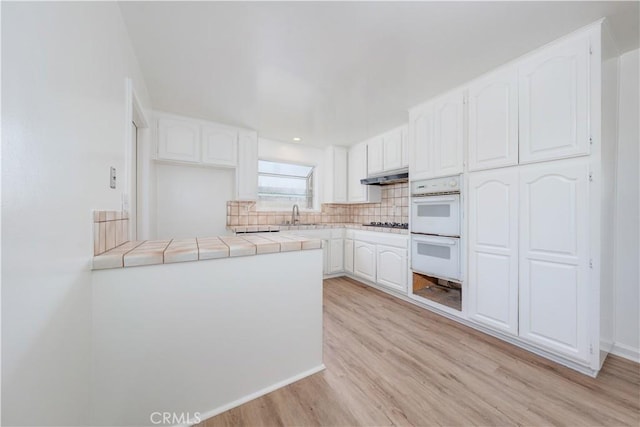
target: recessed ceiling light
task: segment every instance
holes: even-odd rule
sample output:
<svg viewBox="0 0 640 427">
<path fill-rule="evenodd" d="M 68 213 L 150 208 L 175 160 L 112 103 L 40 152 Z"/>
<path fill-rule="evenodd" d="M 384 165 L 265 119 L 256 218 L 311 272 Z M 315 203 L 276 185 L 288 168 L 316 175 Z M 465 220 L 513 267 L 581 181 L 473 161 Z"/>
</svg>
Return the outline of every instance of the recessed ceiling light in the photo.
<svg viewBox="0 0 640 427">
<path fill-rule="evenodd" d="M 292 138 L 294 142 L 299 142 L 303 139 L 299 137 L 298 137 L 294 137 Z"/>
</svg>

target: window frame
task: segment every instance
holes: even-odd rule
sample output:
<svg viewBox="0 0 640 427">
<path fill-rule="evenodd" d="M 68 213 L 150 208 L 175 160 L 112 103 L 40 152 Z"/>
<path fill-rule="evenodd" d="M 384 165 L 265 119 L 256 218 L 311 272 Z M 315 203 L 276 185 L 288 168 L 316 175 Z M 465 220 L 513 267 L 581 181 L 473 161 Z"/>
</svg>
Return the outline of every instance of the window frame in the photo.
<svg viewBox="0 0 640 427">
<path fill-rule="evenodd" d="M 318 165 L 309 163 L 292 161 L 287 159 L 264 157 L 259 157 L 257 162 L 261 161 L 287 164 L 312 168 L 311 172 L 306 179 L 310 178 L 312 183 L 311 207 L 299 206 L 300 212 L 320 212 L 319 205 L 318 182 Z M 259 198 L 259 178 L 262 173 L 259 172 L 259 165 L 256 179 L 258 180 L 257 193 L 256 210 L 260 212 L 277 212 L 288 211 L 288 209 L 292 209 L 294 203 L 292 203 L 290 208 L 286 209 L 279 207 L 265 205 L 266 201 L 261 201 Z M 278 176 L 287 177 L 287 175 L 281 174 L 275 174 L 265 173 L 264 175 Z M 298 176 L 289 176 L 292 178 L 301 179 L 305 179 L 305 178 Z"/>
</svg>

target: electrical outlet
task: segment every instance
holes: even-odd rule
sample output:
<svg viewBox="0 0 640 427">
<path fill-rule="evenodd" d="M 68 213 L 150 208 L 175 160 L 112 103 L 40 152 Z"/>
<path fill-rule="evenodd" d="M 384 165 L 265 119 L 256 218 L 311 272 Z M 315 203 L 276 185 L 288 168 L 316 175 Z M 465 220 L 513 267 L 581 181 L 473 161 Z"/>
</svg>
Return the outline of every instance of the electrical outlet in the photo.
<svg viewBox="0 0 640 427">
<path fill-rule="evenodd" d="M 111 189 L 115 189 L 116 187 L 116 169 L 113 167 L 111 167 L 110 170 L 110 187 Z"/>
</svg>

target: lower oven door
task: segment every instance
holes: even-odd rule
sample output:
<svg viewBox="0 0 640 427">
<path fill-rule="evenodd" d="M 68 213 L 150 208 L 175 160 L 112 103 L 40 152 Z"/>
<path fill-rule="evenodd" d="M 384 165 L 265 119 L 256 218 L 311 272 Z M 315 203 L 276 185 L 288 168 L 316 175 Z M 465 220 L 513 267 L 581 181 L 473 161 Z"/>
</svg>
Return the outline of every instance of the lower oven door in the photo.
<svg viewBox="0 0 640 427">
<path fill-rule="evenodd" d="M 411 238 L 412 242 L 412 270 L 421 273 L 439 278 L 448 279 L 457 281 L 461 280 L 460 255 L 460 239 L 440 236 L 418 235 L 413 234 Z"/>
<path fill-rule="evenodd" d="M 427 196 L 412 197 L 411 222 L 411 228 L 412 232 L 440 235 L 453 236 L 460 236 L 460 194 L 451 194 L 449 195 Z"/>
</svg>

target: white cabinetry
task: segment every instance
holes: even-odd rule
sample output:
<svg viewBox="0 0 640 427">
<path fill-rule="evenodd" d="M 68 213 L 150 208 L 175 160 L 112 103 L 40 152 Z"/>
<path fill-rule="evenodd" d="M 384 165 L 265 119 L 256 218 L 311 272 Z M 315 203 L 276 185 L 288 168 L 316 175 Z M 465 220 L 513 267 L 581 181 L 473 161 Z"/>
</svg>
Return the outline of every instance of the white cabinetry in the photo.
<svg viewBox="0 0 640 427">
<path fill-rule="evenodd" d="M 257 200 L 258 176 L 258 137 L 255 131 L 239 131 L 238 144 L 238 165 L 236 169 L 236 178 L 237 200 Z"/>
<path fill-rule="evenodd" d="M 520 336 L 526 340 L 584 363 L 588 359 L 588 312 L 590 283 L 589 270 L 589 202 L 588 197 L 589 175 L 588 160 L 575 159 L 528 166 L 520 169 L 520 302 Z"/>
<path fill-rule="evenodd" d="M 360 143 L 350 148 L 348 155 L 348 198 L 349 202 L 356 203 L 381 202 L 381 188 L 378 186 L 362 185 L 359 181 L 367 177 L 367 143 Z"/>
<path fill-rule="evenodd" d="M 354 241 L 354 275 L 365 279 L 375 283 L 376 281 L 376 246 L 373 244 L 367 243 L 360 241 Z"/>
<path fill-rule="evenodd" d="M 445 96 L 434 102 L 434 138 L 435 142 L 434 147 L 434 170 L 435 176 L 444 176 L 462 173 L 463 169 L 463 128 L 464 124 L 463 111 L 464 100 L 462 91 L 457 91 Z"/>
<path fill-rule="evenodd" d="M 354 241 L 351 239 L 344 239 L 344 271 L 353 274 L 354 270 Z"/>
<path fill-rule="evenodd" d="M 344 243 L 343 239 L 333 239 L 329 241 L 330 248 L 329 251 L 329 258 L 328 273 L 332 274 L 340 272 L 344 270 Z"/>
<path fill-rule="evenodd" d="M 398 128 L 383 135 L 383 150 L 384 170 L 389 171 L 404 168 L 403 161 L 403 128 Z"/>
<path fill-rule="evenodd" d="M 406 125 L 401 128 L 401 136 L 402 140 L 401 145 L 401 168 L 409 168 L 409 134 L 408 125 Z"/>
<path fill-rule="evenodd" d="M 376 245 L 377 263 L 377 283 L 397 291 L 405 292 L 407 289 L 407 252 L 406 248 L 398 248 L 382 245 Z"/>
<path fill-rule="evenodd" d="M 325 168 L 324 203 L 345 203 L 348 201 L 347 194 L 347 185 L 348 181 L 347 172 L 348 168 L 347 163 L 348 150 L 346 147 L 330 146 L 325 150 Z"/>
<path fill-rule="evenodd" d="M 160 118 L 158 121 L 158 156 L 160 159 L 199 163 L 200 161 L 200 151 L 201 147 L 200 134 L 200 125 L 187 120 L 183 120 L 175 118 Z"/>
<path fill-rule="evenodd" d="M 462 173 L 463 167 L 464 103 L 463 92 L 459 90 L 446 95 L 427 104 L 411 109 L 409 126 L 410 136 L 410 162 L 409 169 L 412 180 L 452 175 Z"/>
<path fill-rule="evenodd" d="M 468 147 L 469 165 L 470 171 L 517 165 L 518 161 L 518 70 L 515 65 L 486 76 L 473 82 L 469 87 L 468 103 L 469 113 Z"/>
<path fill-rule="evenodd" d="M 235 167 L 237 163 L 237 150 L 238 130 L 230 127 L 209 124 L 203 125 L 201 130 L 202 136 L 202 163 L 220 166 L 224 166 Z"/>
<path fill-rule="evenodd" d="M 383 137 L 375 137 L 367 142 L 367 175 L 374 175 L 379 174 L 385 170 L 384 162 L 384 141 Z"/>
<path fill-rule="evenodd" d="M 590 40 L 589 33 L 584 33 L 554 44 L 529 57 L 519 64 L 519 117 L 520 163 L 526 163 L 589 154 L 589 78 Z"/>
<path fill-rule="evenodd" d="M 469 270 L 468 274 L 469 316 L 474 321 L 512 335 L 518 335 L 518 168 L 507 168 L 494 171 L 472 173 L 469 178 L 468 192 L 469 204 Z"/>
</svg>

